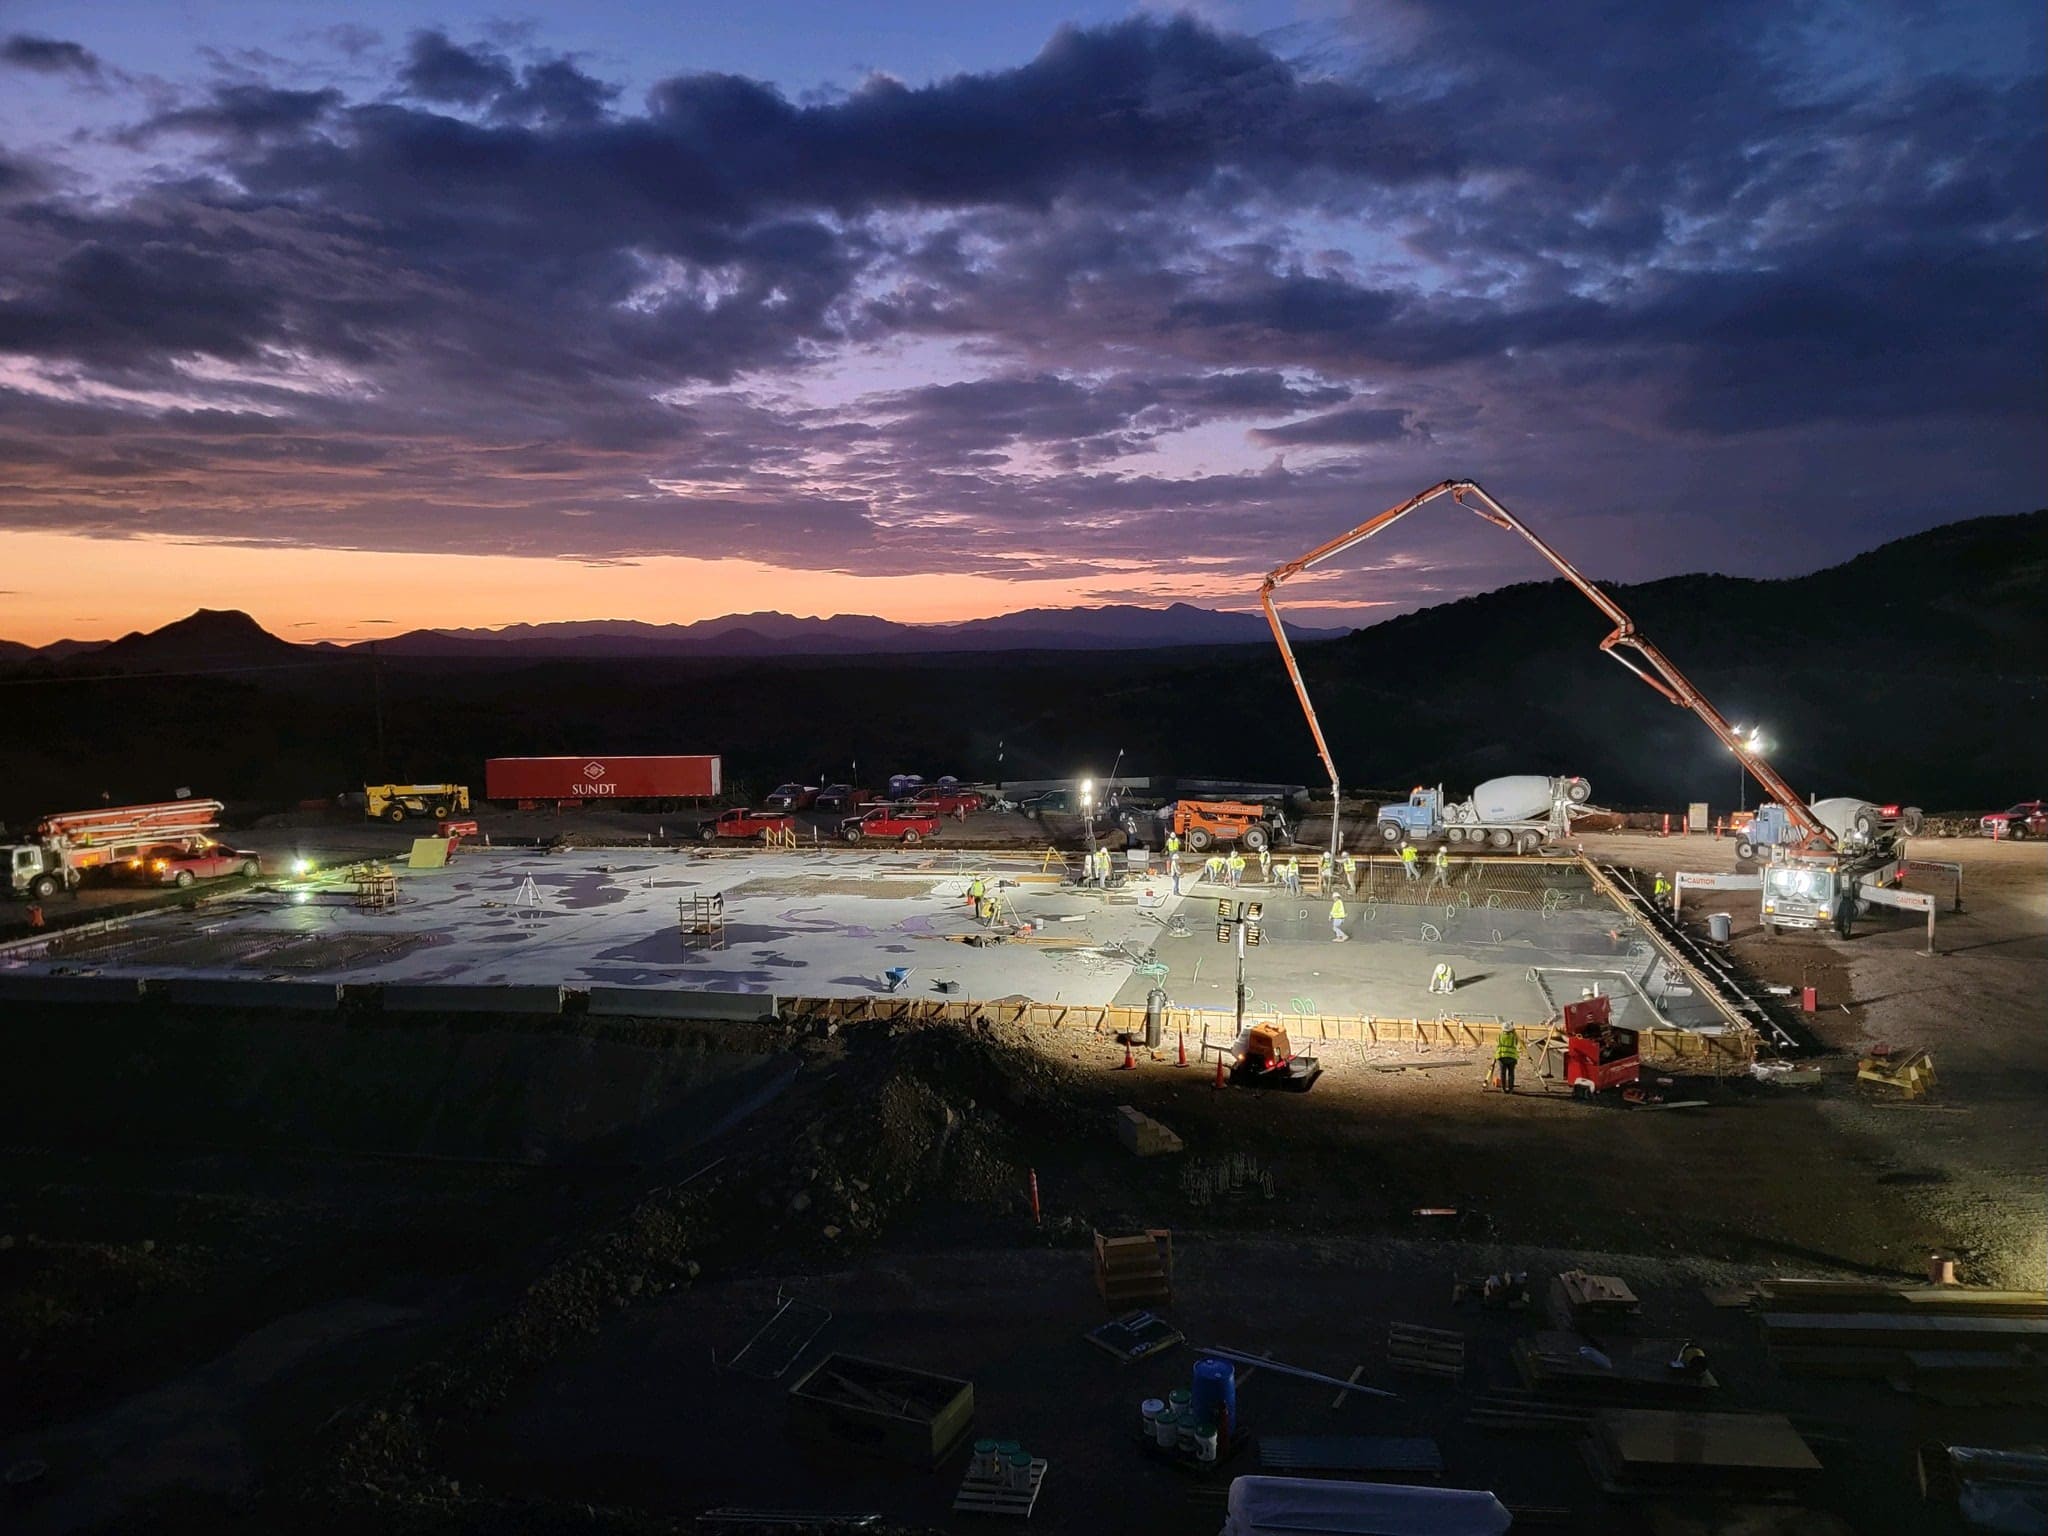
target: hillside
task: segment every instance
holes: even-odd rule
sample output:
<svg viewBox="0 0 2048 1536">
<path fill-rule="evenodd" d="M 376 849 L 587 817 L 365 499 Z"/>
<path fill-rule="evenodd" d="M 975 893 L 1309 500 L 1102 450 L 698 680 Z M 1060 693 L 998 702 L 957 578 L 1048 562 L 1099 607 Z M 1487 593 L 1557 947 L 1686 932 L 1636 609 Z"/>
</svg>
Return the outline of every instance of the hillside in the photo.
<svg viewBox="0 0 2048 1536">
<path fill-rule="evenodd" d="M 0 815 L 18 821 L 89 793 L 150 797 L 187 783 L 228 799 L 327 796 L 375 777 L 475 780 L 490 754 L 716 750 L 737 794 L 787 778 L 910 770 L 994 777 L 1025 778 L 1104 770 L 1121 749 L 1126 772 L 1230 776 L 1319 784 L 1325 779 L 1283 670 L 1268 646 L 847 657 L 441 659 L 327 651 L 331 665 L 283 665 L 310 653 L 215 614 L 181 654 L 212 658 L 230 641 L 249 671 L 162 678 L 104 675 L 102 657 L 85 656 L 13 695 L 37 722 L 0 745 Z M 1695 575 L 1612 589 L 1640 626 L 1732 720 L 1763 725 L 1773 761 L 1801 790 L 1908 799 L 1935 809 L 1984 806 L 2042 793 L 2039 725 L 2048 689 L 2048 512 L 1950 524 L 1808 576 L 1769 581 Z M 1501 771 L 1581 772 L 1607 805 L 1731 804 L 1738 789 L 1733 760 L 1690 713 L 1669 705 L 1597 649 L 1607 631 L 1598 612 L 1561 582 L 1517 585 L 1299 647 L 1304 669 L 1347 785 L 1363 789 L 1441 781 L 1456 789 Z"/>
<path fill-rule="evenodd" d="M 497 629 L 423 629 L 357 645 L 354 649 L 374 647 L 385 656 L 509 658 L 612 657 L 729 657 L 936 654 L 943 652 L 1120 648 L 1141 649 L 1202 645 L 1267 643 L 1271 635 L 1261 614 L 1207 610 L 1184 603 L 1157 609 L 1120 605 L 1089 608 L 1045 608 L 956 623 L 906 624 L 861 614 L 809 619 L 773 612 L 728 615 L 688 624 L 663 625 L 621 620 L 520 624 Z M 1332 638 L 1346 631 L 1289 627 L 1301 639 Z"/>
</svg>

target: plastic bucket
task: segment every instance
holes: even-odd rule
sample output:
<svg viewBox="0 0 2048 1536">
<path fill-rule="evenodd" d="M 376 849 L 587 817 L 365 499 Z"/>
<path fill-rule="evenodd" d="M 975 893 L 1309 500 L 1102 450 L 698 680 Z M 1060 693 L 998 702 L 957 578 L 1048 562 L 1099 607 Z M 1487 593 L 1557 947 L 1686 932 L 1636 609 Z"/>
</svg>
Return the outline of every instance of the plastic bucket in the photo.
<svg viewBox="0 0 2048 1536">
<path fill-rule="evenodd" d="M 975 1477 L 986 1479 L 999 1477 L 1001 1473 L 997 1458 L 997 1441 L 991 1438 L 976 1440 L 973 1450 L 972 1472 Z"/>
<path fill-rule="evenodd" d="M 1218 1459 L 1218 1428 L 1214 1422 L 1204 1421 L 1193 1426 L 1193 1446 L 1196 1459 L 1202 1462 L 1212 1463 Z"/>
<path fill-rule="evenodd" d="M 1193 1383 L 1190 1407 L 1196 1421 L 1213 1425 L 1231 1426 L 1235 1421 L 1235 1367 L 1231 1362 L 1209 1358 L 1197 1360 L 1193 1370 Z"/>
<path fill-rule="evenodd" d="M 1028 1489 L 1031 1478 L 1032 1457 L 1028 1451 L 1018 1450 L 1009 1457 L 1006 1482 L 1012 1489 Z"/>
<path fill-rule="evenodd" d="M 1178 1432 L 1178 1416 L 1169 1408 L 1156 1416 L 1152 1422 L 1155 1443 L 1161 1447 L 1170 1449 L 1176 1445 Z"/>
<path fill-rule="evenodd" d="M 1732 919 L 1730 913 L 1718 912 L 1709 914 L 1708 919 L 1710 937 L 1715 943 L 1729 943 L 1732 932 Z"/>
<path fill-rule="evenodd" d="M 1153 1434 L 1155 1421 L 1160 1415 L 1167 1411 L 1165 1401 L 1157 1398 L 1148 1398 L 1141 1403 L 1141 1414 L 1145 1433 L 1149 1436 Z"/>
</svg>

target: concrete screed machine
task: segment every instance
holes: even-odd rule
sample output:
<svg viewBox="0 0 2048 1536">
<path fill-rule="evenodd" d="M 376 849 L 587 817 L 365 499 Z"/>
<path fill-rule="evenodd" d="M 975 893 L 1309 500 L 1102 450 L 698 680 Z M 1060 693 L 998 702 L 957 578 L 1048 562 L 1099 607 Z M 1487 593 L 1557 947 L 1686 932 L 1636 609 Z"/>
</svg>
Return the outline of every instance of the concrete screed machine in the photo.
<svg viewBox="0 0 2048 1536">
<path fill-rule="evenodd" d="M 1620 605 L 1472 480 L 1449 478 L 1270 571 L 1261 583 L 1260 600 L 1332 788 L 1332 856 L 1341 848 L 1339 773 L 1278 611 L 1274 595 L 1282 583 L 1376 535 L 1412 512 L 1445 496 L 1495 526 L 1524 539 L 1615 626 L 1599 647 L 1669 701 L 1697 714 L 1769 796 L 1784 825 L 1784 840 L 1773 844 L 1763 882 L 1762 915 L 1766 926 L 1817 926 L 1831 920 L 1845 933 L 1857 907 L 1857 889 L 1899 879 L 1903 840 L 1917 820 L 1917 812 L 1886 819 L 1862 801 L 1823 801 L 1811 806 L 1797 794 L 1653 643 L 1641 635 Z M 1848 806 L 1836 827 L 1820 811 Z"/>
</svg>

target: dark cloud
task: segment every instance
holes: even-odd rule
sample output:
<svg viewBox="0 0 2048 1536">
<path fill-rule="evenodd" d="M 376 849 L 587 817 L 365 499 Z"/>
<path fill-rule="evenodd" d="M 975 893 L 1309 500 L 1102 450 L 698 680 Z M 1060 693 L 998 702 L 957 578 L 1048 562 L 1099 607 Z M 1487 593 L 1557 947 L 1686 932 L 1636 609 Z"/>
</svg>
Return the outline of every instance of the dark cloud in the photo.
<svg viewBox="0 0 2048 1536">
<path fill-rule="evenodd" d="M 37 72 L 51 74 L 72 73 L 91 80 L 99 79 L 102 69 L 101 62 L 93 52 L 75 42 L 16 32 L 0 42 L 0 63 Z"/>
<path fill-rule="evenodd" d="M 158 112 L 129 132 L 130 139 L 139 143 L 166 133 L 179 132 L 252 141 L 275 135 L 290 135 L 312 127 L 344 99 L 340 90 L 329 88 L 310 90 L 283 89 L 253 84 L 216 85 L 203 103 Z"/>
<path fill-rule="evenodd" d="M 2040 496 L 2046 141 L 2034 58 L 1995 74 L 1868 37 L 1830 42 L 1825 7 L 1747 0 L 1635 9 L 1589 0 L 1530 8 L 1377 0 L 1341 47 L 1301 59 L 1183 18 L 1064 29 L 1015 67 L 798 99 L 759 81 L 702 72 L 659 82 L 639 105 L 517 28 L 475 43 L 418 31 L 383 80 L 346 92 L 243 54 L 213 87 L 142 108 L 127 141 L 174 160 L 139 188 L 72 197 L 40 170 L 0 161 L 0 350 L 30 370 L 1 400 L 0 512 L 11 525 L 398 550 L 482 548 L 600 562 L 667 553 L 748 554 L 837 570 L 1083 573 L 1094 563 L 1233 582 L 1455 468 L 1569 513 L 1636 575 L 1733 503 L 1758 508 L 1751 531 L 1716 522 L 1714 545 L 1781 565 L 1794 547 L 1822 554 L 1880 499 L 1903 521 Z M 1413 537 L 1440 568 L 1484 574 L 1465 526 L 1431 522 Z M 1606 519 L 1649 477 L 1671 486 L 1659 531 Z M 1439 578 L 1382 570 L 1408 601 Z M 332 44 L 377 59 L 377 38 Z"/>
<path fill-rule="evenodd" d="M 439 30 L 424 30 L 413 34 L 398 81 L 407 94 L 423 100 L 477 106 L 514 87 L 517 78 L 509 61 L 495 51 L 460 47 Z"/>
<path fill-rule="evenodd" d="M 1358 407 L 1332 412 L 1275 427 L 1253 429 L 1250 435 L 1255 441 L 1272 446 L 1293 446 L 1372 445 L 1395 441 L 1420 434 L 1407 411 L 1396 409 Z"/>
</svg>

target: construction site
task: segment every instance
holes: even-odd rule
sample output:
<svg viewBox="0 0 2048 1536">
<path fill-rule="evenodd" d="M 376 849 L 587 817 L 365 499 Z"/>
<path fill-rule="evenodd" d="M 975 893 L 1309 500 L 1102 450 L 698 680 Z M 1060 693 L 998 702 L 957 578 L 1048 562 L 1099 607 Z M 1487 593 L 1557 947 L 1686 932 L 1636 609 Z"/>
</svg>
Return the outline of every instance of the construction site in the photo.
<svg viewBox="0 0 2048 1536">
<path fill-rule="evenodd" d="M 54 814 L 8 854 L 25 918 L 0 945 L 8 1143 L 0 1157 L 0 1463 L 11 1530 L 781 1531 L 1870 1533 L 2048 1529 L 2048 1155 L 2037 1027 L 2048 966 L 2048 869 L 2032 844 L 1873 801 L 1801 797 L 1614 603 L 1471 481 L 1447 481 L 1272 572 L 1259 593 L 1328 786 L 1171 787 L 1104 774 L 1041 784 L 784 785 L 758 806 L 731 804 L 716 759 L 491 759 L 482 784 L 367 785 L 359 804 L 271 815 L 225 833 L 219 801 Z M 1276 604 L 1283 583 L 1440 497 L 1526 539 L 1615 626 L 1602 647 L 1734 756 L 1760 810 L 1603 811 L 1584 779 L 1538 772 L 1369 799 L 1346 788 Z"/>
</svg>

